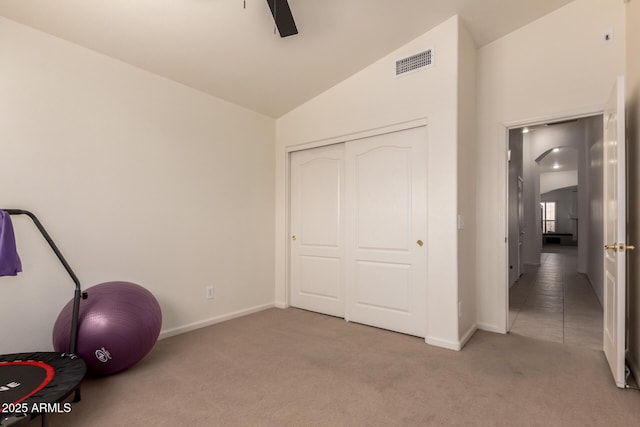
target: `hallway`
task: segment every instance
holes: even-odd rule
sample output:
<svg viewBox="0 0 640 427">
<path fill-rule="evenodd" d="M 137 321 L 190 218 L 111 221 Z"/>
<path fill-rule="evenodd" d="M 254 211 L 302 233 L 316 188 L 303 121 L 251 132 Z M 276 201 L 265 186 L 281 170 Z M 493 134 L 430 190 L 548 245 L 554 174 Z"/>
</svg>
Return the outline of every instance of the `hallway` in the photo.
<svg viewBox="0 0 640 427">
<path fill-rule="evenodd" d="M 586 276 L 576 272 L 577 258 L 577 246 L 545 246 L 545 252 L 541 254 L 541 266 L 525 265 L 525 272 L 509 290 L 510 307 L 509 314 L 510 333 L 550 341 L 589 348 L 602 351 L 602 334 L 603 312 L 602 307 Z"/>
</svg>

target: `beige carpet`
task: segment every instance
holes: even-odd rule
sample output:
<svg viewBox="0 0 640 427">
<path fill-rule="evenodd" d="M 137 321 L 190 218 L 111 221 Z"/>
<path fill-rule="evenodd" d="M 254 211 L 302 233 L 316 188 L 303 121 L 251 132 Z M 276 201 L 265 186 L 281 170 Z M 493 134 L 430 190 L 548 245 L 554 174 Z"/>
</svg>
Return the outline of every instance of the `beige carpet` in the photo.
<svg viewBox="0 0 640 427">
<path fill-rule="evenodd" d="M 513 335 L 501 335 L 478 331 L 460 353 L 426 345 L 422 339 L 346 322 L 340 319 L 295 309 L 271 309 L 158 342 L 153 351 L 138 365 L 118 375 L 84 381 L 82 402 L 74 404 L 71 414 L 55 414 L 50 417 L 50 426 L 424 426 L 459 425 L 512 426 L 609 426 L 640 425 L 640 392 L 633 390 L 619 390 L 614 385 L 602 352 Z"/>
</svg>

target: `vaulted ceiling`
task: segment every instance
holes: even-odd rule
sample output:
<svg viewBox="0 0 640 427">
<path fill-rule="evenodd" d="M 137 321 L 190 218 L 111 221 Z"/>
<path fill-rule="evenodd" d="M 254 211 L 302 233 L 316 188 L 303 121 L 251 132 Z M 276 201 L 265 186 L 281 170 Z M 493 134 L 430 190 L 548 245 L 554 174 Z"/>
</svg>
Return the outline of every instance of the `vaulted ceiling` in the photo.
<svg viewBox="0 0 640 427">
<path fill-rule="evenodd" d="M 385 55 L 458 13 L 479 46 L 484 45 L 570 2 L 568 0 L 288 0 L 300 34 L 284 38 L 278 35 L 266 0 L 0 0 L 0 15 L 194 88 L 271 117 L 278 117 L 326 90 Z"/>
</svg>

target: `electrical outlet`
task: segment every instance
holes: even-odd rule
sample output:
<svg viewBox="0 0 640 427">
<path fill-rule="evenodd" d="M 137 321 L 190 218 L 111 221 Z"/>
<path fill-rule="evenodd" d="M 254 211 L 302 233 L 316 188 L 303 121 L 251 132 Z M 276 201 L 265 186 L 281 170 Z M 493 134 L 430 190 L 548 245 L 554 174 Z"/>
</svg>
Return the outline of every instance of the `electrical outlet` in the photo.
<svg viewBox="0 0 640 427">
<path fill-rule="evenodd" d="M 213 299 L 214 297 L 214 287 L 212 286 L 207 286 L 206 289 L 206 299 Z"/>
</svg>

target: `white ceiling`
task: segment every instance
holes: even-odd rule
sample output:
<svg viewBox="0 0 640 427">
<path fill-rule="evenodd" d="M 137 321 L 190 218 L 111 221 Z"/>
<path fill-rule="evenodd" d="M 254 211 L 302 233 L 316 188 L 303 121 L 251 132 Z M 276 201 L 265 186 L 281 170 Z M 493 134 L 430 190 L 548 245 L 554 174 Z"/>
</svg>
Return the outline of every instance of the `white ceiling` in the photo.
<svg viewBox="0 0 640 427">
<path fill-rule="evenodd" d="M 284 38 L 274 35 L 274 25 L 266 0 L 246 0 L 246 10 L 242 0 L 0 0 L 0 15 L 43 31 L 269 116 L 277 118 L 458 13 L 480 47 L 570 2 L 564 0 L 288 0 L 300 34 Z"/>
</svg>

